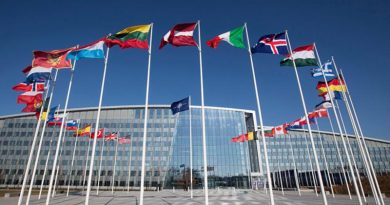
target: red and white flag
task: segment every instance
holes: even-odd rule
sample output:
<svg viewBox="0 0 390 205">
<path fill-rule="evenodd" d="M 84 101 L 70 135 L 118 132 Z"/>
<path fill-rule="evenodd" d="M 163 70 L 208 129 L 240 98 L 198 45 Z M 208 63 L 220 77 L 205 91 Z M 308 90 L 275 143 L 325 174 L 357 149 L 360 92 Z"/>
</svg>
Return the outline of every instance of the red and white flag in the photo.
<svg viewBox="0 0 390 205">
<path fill-rule="evenodd" d="M 113 132 L 109 134 L 110 135 L 105 136 L 105 141 L 113 141 L 117 139 L 118 137 L 118 133 L 117 132 Z"/>
<path fill-rule="evenodd" d="M 172 29 L 165 34 L 161 41 L 159 49 L 162 49 L 165 45 L 170 44 L 174 46 L 197 46 L 197 44 L 194 39 L 193 36 L 194 30 L 197 24 L 195 23 L 182 23 L 184 24 L 179 24 L 175 25 Z"/>
<path fill-rule="evenodd" d="M 18 96 L 17 99 L 17 103 L 20 104 L 30 104 L 35 102 L 42 101 L 42 92 L 31 91 L 29 92 L 25 92 Z"/>
<path fill-rule="evenodd" d="M 104 128 L 100 128 L 102 129 L 99 129 L 97 136 L 98 139 L 103 138 L 104 132 Z M 93 138 L 91 139 L 95 138 L 95 132 L 93 132 L 92 134 L 91 132 L 90 138 Z"/>
<path fill-rule="evenodd" d="M 323 108 L 319 109 L 315 111 L 308 113 L 308 115 L 309 119 L 316 118 L 327 118 L 328 116 L 328 114 L 327 109 Z"/>
<path fill-rule="evenodd" d="M 121 144 L 130 144 L 131 143 L 131 139 L 130 138 L 122 137 L 118 139 L 118 143 Z"/>
<path fill-rule="evenodd" d="M 25 83 L 20 83 L 12 87 L 13 90 L 18 91 L 28 92 L 29 91 L 44 91 L 45 87 L 45 83 L 41 82 L 38 82 L 36 83 L 29 84 Z"/>
<path fill-rule="evenodd" d="M 277 126 L 272 129 L 272 134 L 275 135 L 282 135 L 287 134 L 286 125 L 282 124 L 284 125 L 281 125 Z"/>
</svg>

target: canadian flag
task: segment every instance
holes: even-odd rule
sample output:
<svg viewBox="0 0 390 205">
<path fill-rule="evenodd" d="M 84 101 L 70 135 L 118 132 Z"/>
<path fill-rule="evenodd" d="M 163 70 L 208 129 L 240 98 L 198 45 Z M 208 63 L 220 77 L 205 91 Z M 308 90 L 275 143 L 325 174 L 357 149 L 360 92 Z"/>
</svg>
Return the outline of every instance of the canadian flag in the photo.
<svg viewBox="0 0 390 205">
<path fill-rule="evenodd" d="M 194 30 L 197 24 L 195 23 L 182 23 L 184 24 L 179 24 L 175 25 L 172 29 L 165 34 L 161 41 L 159 49 L 162 49 L 165 45 L 170 44 L 174 46 L 197 46 L 197 44 L 194 39 L 193 36 Z"/>
<path fill-rule="evenodd" d="M 283 124 L 284 125 L 280 125 L 273 128 L 272 133 L 274 135 L 282 135 L 287 134 L 287 130 L 284 128 L 287 127 Z"/>
</svg>

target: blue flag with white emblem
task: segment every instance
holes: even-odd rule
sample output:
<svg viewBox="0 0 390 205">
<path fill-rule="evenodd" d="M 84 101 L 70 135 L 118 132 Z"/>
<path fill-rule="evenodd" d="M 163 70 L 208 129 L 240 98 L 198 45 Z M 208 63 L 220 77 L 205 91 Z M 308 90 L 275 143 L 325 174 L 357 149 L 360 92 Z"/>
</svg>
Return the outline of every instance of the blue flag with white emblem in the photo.
<svg viewBox="0 0 390 205">
<path fill-rule="evenodd" d="M 286 37 L 286 35 L 283 31 L 283 33 L 271 34 L 260 37 L 260 38 L 256 44 L 251 49 L 251 53 L 269 53 L 279 55 L 287 55 L 288 53 Z"/>
<path fill-rule="evenodd" d="M 324 73 L 326 78 L 333 78 L 337 75 L 335 75 L 333 65 L 331 61 L 327 61 L 320 67 L 322 68 L 316 68 L 312 69 L 312 76 L 315 78 L 323 78 L 323 74 L 321 70 L 322 69 Z"/>
<path fill-rule="evenodd" d="M 179 101 L 175 102 L 174 101 L 171 105 L 172 114 L 174 115 L 179 112 L 186 111 L 184 110 L 189 110 L 189 97 L 188 97 L 186 98 L 185 98 Z"/>
</svg>

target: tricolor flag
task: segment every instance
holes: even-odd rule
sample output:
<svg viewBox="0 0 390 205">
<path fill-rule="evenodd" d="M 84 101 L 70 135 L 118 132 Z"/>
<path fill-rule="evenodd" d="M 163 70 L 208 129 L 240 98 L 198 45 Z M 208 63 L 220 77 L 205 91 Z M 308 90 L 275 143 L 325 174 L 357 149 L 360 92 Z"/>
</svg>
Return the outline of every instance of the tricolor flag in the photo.
<svg viewBox="0 0 390 205">
<path fill-rule="evenodd" d="M 335 75 L 333 71 L 334 70 L 333 65 L 331 61 L 328 61 L 324 63 L 320 68 L 316 68 L 312 69 L 312 76 L 315 78 L 323 78 L 323 75 L 322 70 L 324 73 L 326 78 L 331 78 L 335 77 Z"/>
<path fill-rule="evenodd" d="M 66 57 L 70 51 L 71 51 L 76 48 L 73 47 L 71 48 L 64 49 L 60 50 L 44 51 L 35 51 L 33 52 L 34 58 L 32 62 L 32 66 L 34 67 L 41 66 L 39 67 L 52 68 L 58 69 L 67 68 L 72 68 L 71 61 L 66 59 Z"/>
<path fill-rule="evenodd" d="M 98 130 L 97 137 L 99 139 L 104 137 L 104 128 L 102 128 Z M 95 132 L 92 132 L 90 136 L 90 138 L 93 138 L 91 139 L 95 138 Z"/>
<path fill-rule="evenodd" d="M 88 125 L 80 129 L 78 129 L 74 135 L 75 136 L 86 136 L 91 134 L 91 125 Z"/>
<path fill-rule="evenodd" d="M 78 122 L 78 120 L 69 120 L 65 122 L 66 130 L 77 130 Z"/>
<path fill-rule="evenodd" d="M 112 35 L 108 36 L 105 40 L 106 46 L 111 47 L 115 45 L 119 45 L 122 48 L 139 48 L 146 49 L 149 47 L 148 44 L 148 36 L 151 26 L 150 24 L 146 25 L 143 25 L 128 27 Z"/>
<path fill-rule="evenodd" d="M 308 115 L 309 119 L 316 118 L 327 118 L 328 116 L 328 114 L 327 109 L 322 108 L 317 110 L 316 110 L 312 112 L 309 112 Z"/>
<path fill-rule="evenodd" d="M 316 111 L 317 110 L 321 109 L 325 109 L 332 108 L 333 107 L 331 103 L 331 101 L 324 101 L 320 103 L 315 106 Z"/>
<path fill-rule="evenodd" d="M 280 55 L 287 55 L 288 53 L 286 37 L 285 31 L 281 33 L 273 34 L 266 35 L 261 37 L 260 38 L 256 44 L 251 48 L 251 53 L 268 53 Z"/>
<path fill-rule="evenodd" d="M 315 57 L 314 50 L 314 46 L 312 43 L 311 45 L 303 46 L 297 48 L 292 51 L 292 55 L 290 54 L 289 53 L 288 57 L 283 59 L 280 63 L 281 66 L 293 66 L 292 58 L 294 58 L 295 63 L 297 67 L 312 66 L 318 66 L 317 61 Z"/>
<path fill-rule="evenodd" d="M 246 135 L 247 142 L 248 141 L 258 140 L 257 133 L 258 132 L 255 132 L 251 131 L 253 132 L 248 132 Z"/>
<path fill-rule="evenodd" d="M 339 78 L 335 78 L 327 82 L 328 86 L 330 91 L 334 91 L 345 92 L 346 90 L 346 88 L 344 83 L 341 79 L 341 83 L 338 79 Z M 318 82 L 316 88 L 318 91 L 319 96 L 321 96 L 325 95 L 328 91 L 325 82 Z"/>
<path fill-rule="evenodd" d="M 30 92 L 25 92 L 21 94 L 17 97 L 17 103 L 20 104 L 30 104 L 35 102 L 42 101 L 42 92 L 32 91 L 28 91 Z"/>
<path fill-rule="evenodd" d="M 104 41 L 105 40 L 101 39 L 97 41 L 92 43 L 75 49 L 68 53 L 68 54 L 66 57 L 66 59 L 78 60 L 81 58 L 104 58 L 104 51 L 103 49 Z"/>
<path fill-rule="evenodd" d="M 197 24 L 195 23 L 182 23 L 184 24 L 179 24 L 175 25 L 172 29 L 165 34 L 160 43 L 160 45 L 159 49 L 161 49 L 168 43 L 174 46 L 197 46 L 197 44 L 194 39 L 193 36 L 194 30 Z"/>
<path fill-rule="evenodd" d="M 50 79 L 51 75 L 52 68 L 48 68 L 37 66 L 39 67 L 35 67 L 31 68 L 27 74 L 26 78 L 25 83 L 30 84 L 36 82 L 42 82 Z"/>
<path fill-rule="evenodd" d="M 45 89 L 45 83 L 43 82 L 36 82 L 34 83 L 29 84 L 27 83 L 20 83 L 12 87 L 13 90 L 18 91 L 28 92 L 31 91 L 44 91 Z"/>
<path fill-rule="evenodd" d="M 225 33 L 219 35 L 208 41 L 207 40 L 207 45 L 211 47 L 212 48 L 217 48 L 220 42 L 223 41 L 224 41 L 235 47 L 240 48 L 245 48 L 243 37 L 244 26 L 241 26 Z"/>
<path fill-rule="evenodd" d="M 189 101 L 189 97 L 183 99 L 179 101 L 177 101 L 172 103 L 170 109 L 171 107 L 172 114 L 174 115 L 179 112 L 186 111 L 184 110 L 189 110 L 190 108 Z"/>
<path fill-rule="evenodd" d="M 301 118 L 299 119 L 294 121 L 290 123 L 289 122 L 286 128 L 287 130 L 294 129 L 302 129 L 302 123 Z"/>
<path fill-rule="evenodd" d="M 121 144 L 130 144 L 131 142 L 131 141 L 130 137 L 121 137 L 118 139 L 118 143 Z"/>
</svg>

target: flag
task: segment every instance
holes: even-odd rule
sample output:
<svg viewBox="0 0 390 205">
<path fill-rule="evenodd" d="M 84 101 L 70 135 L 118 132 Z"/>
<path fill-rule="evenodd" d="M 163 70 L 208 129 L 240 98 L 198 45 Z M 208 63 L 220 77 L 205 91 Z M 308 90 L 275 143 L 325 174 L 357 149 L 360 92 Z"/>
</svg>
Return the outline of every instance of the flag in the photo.
<svg viewBox="0 0 390 205">
<path fill-rule="evenodd" d="M 40 109 L 43 103 L 43 100 L 38 98 L 39 99 L 34 99 L 34 102 L 26 104 L 26 107 L 22 109 L 22 112 L 36 112 L 38 110 L 39 110 L 38 112 L 40 112 L 39 108 Z"/>
<path fill-rule="evenodd" d="M 44 91 L 45 87 L 45 83 L 41 82 L 36 82 L 31 84 L 25 83 L 20 83 L 12 87 L 13 90 L 18 91 L 28 92 L 29 91 Z"/>
<path fill-rule="evenodd" d="M 245 48 L 243 37 L 244 26 L 241 26 L 225 33 L 219 35 L 208 41 L 207 40 L 207 45 L 211 47 L 212 48 L 217 48 L 219 44 L 221 41 L 225 41 L 231 45 L 238 48 Z"/>
<path fill-rule="evenodd" d="M 283 66 L 293 66 L 292 58 L 294 58 L 294 59 L 296 66 L 296 67 L 313 66 L 318 66 L 317 61 L 315 57 L 314 50 L 314 46 L 312 43 L 311 45 L 303 46 L 297 48 L 292 51 L 292 57 L 291 54 L 290 54 L 280 62 L 280 65 Z"/>
<path fill-rule="evenodd" d="M 246 134 L 242 134 L 236 137 L 231 138 L 231 142 L 244 142 L 248 139 L 247 138 Z"/>
<path fill-rule="evenodd" d="M 78 129 L 74 135 L 75 136 L 83 136 L 90 135 L 91 133 L 91 125 L 88 125 L 80 129 Z"/>
<path fill-rule="evenodd" d="M 260 38 L 256 44 L 251 48 L 251 53 L 268 53 L 280 55 L 287 55 L 288 53 L 286 37 L 285 32 L 281 32 L 283 33 L 271 34 L 267 35 L 260 37 Z"/>
<path fill-rule="evenodd" d="M 65 126 L 66 130 L 77 130 L 78 122 L 77 120 L 69 120 L 65 122 Z"/>
<path fill-rule="evenodd" d="M 345 92 L 346 90 L 345 84 L 344 84 L 343 80 L 339 81 L 338 78 L 335 78 L 327 82 L 328 86 L 330 91 L 334 91 Z M 319 81 L 316 87 L 316 88 L 318 92 L 319 96 L 321 96 L 325 95 L 328 91 L 326 85 L 326 84 L 327 83 Z"/>
<path fill-rule="evenodd" d="M 273 127 L 272 127 L 268 129 L 264 129 L 264 136 L 267 137 L 274 137 L 272 130 L 273 130 Z"/>
<path fill-rule="evenodd" d="M 118 143 L 121 144 L 130 144 L 131 143 L 131 139 L 126 137 L 121 137 L 118 139 Z"/>
<path fill-rule="evenodd" d="M 55 117 L 55 113 L 57 110 L 58 106 L 57 106 L 50 108 L 49 112 L 47 112 L 47 108 L 43 110 L 41 117 L 42 120 L 46 120 L 47 119 L 48 121 L 54 119 Z"/>
<path fill-rule="evenodd" d="M 66 59 L 67 54 L 74 49 L 76 49 L 73 47 L 71 48 L 59 50 L 45 51 L 35 51 L 33 52 L 34 58 L 32 62 L 32 66 L 34 67 L 41 66 L 39 67 L 52 68 L 58 69 L 67 68 L 72 68 L 71 61 Z"/>
<path fill-rule="evenodd" d="M 174 115 L 179 112 L 186 111 L 184 110 L 189 110 L 190 107 L 189 102 L 189 97 L 188 97 L 186 98 L 185 98 L 179 101 L 173 102 L 171 105 L 171 110 L 173 115 Z"/>
<path fill-rule="evenodd" d="M 193 33 L 195 28 L 197 24 L 195 23 L 182 23 L 184 24 L 179 24 L 175 25 L 172 29 L 165 34 L 160 43 L 160 45 L 159 49 L 161 49 L 168 43 L 174 46 L 197 46 L 197 44 L 194 39 L 193 37 Z"/>
<path fill-rule="evenodd" d="M 249 132 L 246 134 L 246 138 L 248 139 L 245 139 L 249 141 L 258 140 L 257 133 L 252 131 L 253 132 Z"/>
<path fill-rule="evenodd" d="M 112 46 L 117 45 L 124 49 L 125 48 L 141 48 L 146 49 L 149 47 L 148 44 L 148 36 L 151 26 L 150 24 L 146 25 L 143 25 L 128 27 L 121 31 L 120 31 L 113 35 L 108 36 L 105 40 L 106 45 L 111 48 Z"/>
<path fill-rule="evenodd" d="M 32 68 L 32 65 L 30 65 L 28 66 L 21 71 L 26 75 L 29 73 Z"/>
<path fill-rule="evenodd" d="M 118 137 L 118 132 L 113 132 L 111 133 L 103 138 L 105 138 L 105 141 L 113 141 L 117 139 Z"/>
<path fill-rule="evenodd" d="M 286 125 L 282 124 L 284 125 L 281 125 L 277 126 L 272 129 L 272 134 L 275 135 L 282 135 L 287 134 Z"/>
<path fill-rule="evenodd" d="M 52 68 L 47 68 L 41 67 L 37 66 L 39 67 L 34 67 L 30 69 L 30 70 L 27 74 L 26 78 L 25 83 L 30 84 L 37 81 L 42 82 L 50 79 L 51 75 Z"/>
<path fill-rule="evenodd" d="M 335 75 L 333 71 L 334 70 L 333 65 L 331 61 L 328 61 L 324 63 L 320 68 L 316 68 L 312 69 L 312 76 L 315 78 L 323 78 L 322 69 L 326 77 L 330 77 L 331 78 L 335 77 Z"/>
<path fill-rule="evenodd" d="M 317 110 L 316 110 L 312 112 L 309 112 L 308 115 L 309 119 L 316 118 L 327 118 L 328 116 L 328 114 L 327 109 L 322 108 Z"/>
<path fill-rule="evenodd" d="M 327 92 L 323 95 L 322 96 L 325 101 L 330 101 L 331 99 L 332 98 L 338 100 L 342 100 L 341 93 L 342 92 L 336 91 L 330 91 L 329 93 Z"/>
<path fill-rule="evenodd" d="M 325 109 L 330 108 L 332 108 L 333 107 L 331 103 L 331 101 L 322 101 L 322 102 L 316 105 L 315 108 L 317 110 L 325 108 Z"/>
<path fill-rule="evenodd" d="M 104 49 L 103 51 L 104 40 L 101 39 L 97 41 L 81 47 L 74 49 L 67 54 L 66 59 L 78 60 L 81 58 L 104 58 Z"/>
<path fill-rule="evenodd" d="M 104 134 L 104 128 L 102 128 L 98 130 L 97 137 L 98 139 L 103 138 Z M 95 132 L 92 132 L 90 136 L 90 138 L 93 138 L 91 139 L 95 138 Z"/>
<path fill-rule="evenodd" d="M 17 103 L 20 104 L 30 104 L 38 101 L 42 101 L 42 92 L 32 91 L 28 91 L 30 92 L 25 92 L 21 94 L 17 97 Z"/>
<path fill-rule="evenodd" d="M 302 118 L 298 119 L 290 123 L 289 122 L 286 128 L 286 130 L 297 129 L 302 129 L 302 123 L 303 123 L 301 119 Z"/>
</svg>

